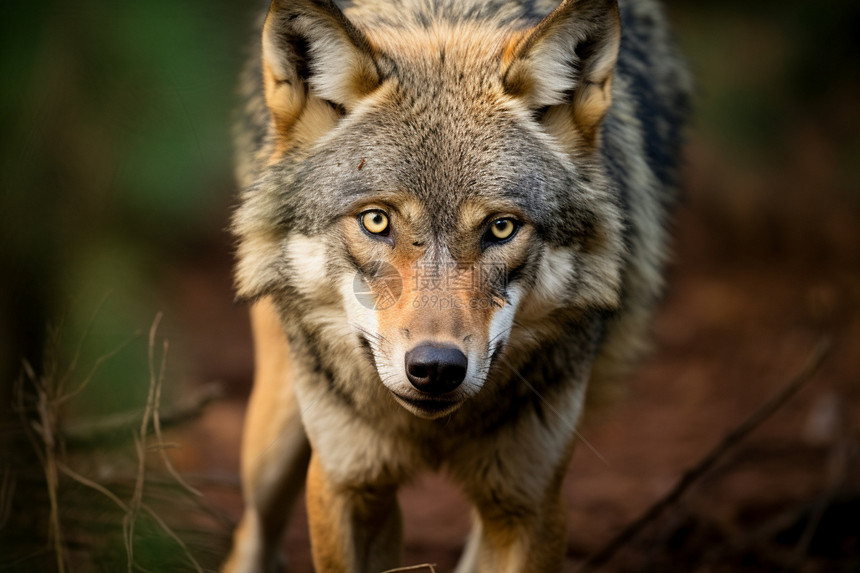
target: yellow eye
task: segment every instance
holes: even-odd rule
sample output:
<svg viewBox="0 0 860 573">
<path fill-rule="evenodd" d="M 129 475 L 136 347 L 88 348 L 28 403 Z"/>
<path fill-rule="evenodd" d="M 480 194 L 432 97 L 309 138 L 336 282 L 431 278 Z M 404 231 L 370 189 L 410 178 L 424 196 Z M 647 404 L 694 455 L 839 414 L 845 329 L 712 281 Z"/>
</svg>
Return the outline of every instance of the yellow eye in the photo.
<svg viewBox="0 0 860 573">
<path fill-rule="evenodd" d="M 495 220 L 490 226 L 490 239 L 497 241 L 503 241 L 512 237 L 518 227 L 515 221 L 509 218 Z"/>
<path fill-rule="evenodd" d="M 360 215 L 360 221 L 365 230 L 372 234 L 379 235 L 383 235 L 387 233 L 389 229 L 389 218 L 382 210 L 371 210 L 365 212 Z"/>
</svg>

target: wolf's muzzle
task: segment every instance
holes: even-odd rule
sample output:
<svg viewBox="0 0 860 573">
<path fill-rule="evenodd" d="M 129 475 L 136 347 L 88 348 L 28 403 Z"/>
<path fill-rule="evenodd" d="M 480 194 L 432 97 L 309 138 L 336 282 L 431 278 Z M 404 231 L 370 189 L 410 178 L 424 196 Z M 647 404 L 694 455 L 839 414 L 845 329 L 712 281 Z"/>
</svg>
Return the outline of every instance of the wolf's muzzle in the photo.
<svg viewBox="0 0 860 573">
<path fill-rule="evenodd" d="M 449 392 L 457 388 L 463 381 L 466 375 L 468 363 L 467 357 L 460 349 L 453 346 L 430 343 L 421 343 L 405 354 L 405 366 L 408 379 L 415 388 L 427 394 L 435 396 Z"/>
</svg>

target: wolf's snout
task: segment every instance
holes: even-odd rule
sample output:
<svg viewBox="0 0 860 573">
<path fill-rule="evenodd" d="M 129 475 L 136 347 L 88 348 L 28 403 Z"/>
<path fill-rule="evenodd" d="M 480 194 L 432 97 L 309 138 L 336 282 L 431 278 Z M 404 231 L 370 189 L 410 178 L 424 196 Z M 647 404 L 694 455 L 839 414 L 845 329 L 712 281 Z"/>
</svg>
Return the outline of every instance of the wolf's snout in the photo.
<svg viewBox="0 0 860 573">
<path fill-rule="evenodd" d="M 439 345 L 428 343 L 422 343 L 406 353 L 405 358 L 407 377 L 414 387 L 423 392 L 434 395 L 443 394 L 453 390 L 459 386 L 465 378 L 468 362 L 466 355 L 456 347 Z"/>
</svg>

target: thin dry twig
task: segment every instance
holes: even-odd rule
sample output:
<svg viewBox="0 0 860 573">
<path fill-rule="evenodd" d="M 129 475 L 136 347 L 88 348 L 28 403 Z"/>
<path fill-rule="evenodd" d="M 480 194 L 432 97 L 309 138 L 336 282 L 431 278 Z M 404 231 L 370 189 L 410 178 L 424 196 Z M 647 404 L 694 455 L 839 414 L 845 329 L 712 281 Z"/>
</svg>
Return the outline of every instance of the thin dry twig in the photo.
<svg viewBox="0 0 860 573">
<path fill-rule="evenodd" d="M 127 558 L 128 573 L 132 573 L 134 566 L 134 532 L 136 520 L 141 508 L 145 475 L 145 462 L 146 442 L 148 431 L 148 425 L 155 406 L 156 389 L 163 374 L 165 365 L 162 360 L 160 375 L 156 375 L 155 365 L 155 341 L 156 333 L 162 317 L 162 313 L 158 312 L 149 330 L 148 358 L 150 377 L 149 391 L 145 408 L 140 424 L 139 432 L 134 439 L 138 462 L 138 470 L 133 493 L 128 510 L 123 520 L 123 532 Z"/>
<path fill-rule="evenodd" d="M 63 396 L 65 392 L 65 387 L 75 373 L 82 354 L 84 343 L 88 336 L 100 312 L 111 295 L 111 292 L 106 292 L 95 308 L 79 339 L 71 361 L 66 369 L 66 373 L 57 381 L 57 396 Z M 58 334 L 62 329 L 62 320 L 57 329 Z"/>
<path fill-rule="evenodd" d="M 113 350 L 97 358 L 94 362 L 90 370 L 82 381 L 76 388 L 62 395 L 57 397 L 56 401 L 58 406 L 65 404 L 83 392 L 93 379 L 94 376 L 105 362 L 112 358 L 124 349 L 138 337 L 137 333 L 135 335 L 122 342 Z"/>
<path fill-rule="evenodd" d="M 671 506 L 695 483 L 717 463 L 722 457 L 778 410 L 800 390 L 818 370 L 831 348 L 831 343 L 828 338 L 820 340 L 801 370 L 775 395 L 757 409 L 741 424 L 724 436 L 722 440 L 703 458 L 684 473 L 674 488 L 656 502 L 642 515 L 626 527 L 602 549 L 587 559 L 579 569 L 577 573 L 587 573 L 595 570 L 611 560 L 617 552 L 638 535 L 646 526 L 652 522 Z"/>
<path fill-rule="evenodd" d="M 105 441 L 115 440 L 118 434 L 126 434 L 133 428 L 139 425 L 141 413 L 139 409 L 101 417 L 97 419 L 65 423 L 60 430 L 67 449 L 84 449 L 96 446 Z M 159 407 L 159 428 L 163 429 L 184 423 L 201 415 L 210 403 L 223 396 L 223 388 L 220 384 L 214 383 L 205 386 L 191 394 L 188 398 L 177 404 L 166 408 Z"/>
<path fill-rule="evenodd" d="M 427 563 L 423 564 L 401 567 L 387 570 L 380 573 L 397 573 L 409 571 L 415 571 L 423 569 L 429 569 L 430 573 L 436 573 L 435 568 L 436 564 L 431 564 Z"/>
<path fill-rule="evenodd" d="M 140 427 L 132 432 L 138 462 L 133 493 L 129 502 L 125 502 L 107 488 L 75 471 L 62 461 L 67 433 L 60 425 L 60 412 L 62 405 L 79 395 L 87 386 L 100 366 L 127 346 L 132 339 L 126 341 L 113 351 L 98 358 L 81 383 L 69 391 L 65 389 L 78 365 L 81 343 L 76 350 L 68 371 L 60 379 L 56 359 L 52 356 L 47 356 L 41 375 L 25 360 L 16 387 L 17 408 L 25 434 L 42 466 L 50 505 L 49 533 L 52 551 L 56 554 L 58 572 L 63 573 L 68 570 L 61 524 L 58 490 L 60 474 L 104 495 L 125 513 L 122 523 L 123 541 L 127 555 L 127 568 L 129 572 L 142 569 L 134 561 L 135 522 L 142 511 L 147 513 L 169 537 L 175 541 L 198 572 L 203 570 L 180 537 L 143 501 L 146 468 L 145 457 L 148 450 L 157 448 L 172 478 L 199 500 L 199 492 L 185 482 L 170 462 L 165 451 L 172 446 L 164 442 L 162 434 L 163 419 L 160 413 L 160 400 L 165 376 L 168 342 L 164 340 L 160 368 L 156 370 L 155 341 L 162 314 L 158 312 L 149 331 L 149 365 L 150 381 L 147 401 L 141 418 L 134 416 Z M 168 424 L 175 419 L 187 419 L 220 394 L 220 389 L 211 387 L 196 402 L 181 410 L 167 412 Z M 0 489 L 0 510 L 11 488 L 5 474 Z M 24 388 L 25 381 L 31 385 L 35 394 L 32 400 L 26 398 Z M 126 416 L 114 430 L 132 426 L 131 420 Z M 148 446 L 147 437 L 151 431 L 156 434 L 156 442 Z M 53 330 L 48 334 L 55 339 L 58 333 Z M 31 419 L 27 412 L 35 413 Z M 96 431 L 104 431 L 100 426 Z"/>
<path fill-rule="evenodd" d="M 163 463 L 168 471 L 178 484 L 192 494 L 202 498 L 203 494 L 185 481 L 174 467 L 167 454 L 167 446 L 164 441 L 161 431 L 161 421 L 159 413 L 162 387 L 163 387 L 164 371 L 168 349 L 168 343 L 165 339 L 163 347 L 162 369 L 159 375 L 155 391 L 155 401 L 152 420 L 158 447 Z"/>
<path fill-rule="evenodd" d="M 172 538 L 180 547 L 198 573 L 203 573 L 203 569 L 193 556 L 184 541 L 162 520 L 160 516 L 149 507 L 143 503 L 142 507 L 156 522 L 168 536 Z"/>
<path fill-rule="evenodd" d="M 129 507 L 113 493 L 105 487 L 90 479 L 76 472 L 62 462 L 58 463 L 58 469 L 70 478 L 89 488 L 99 492 L 112 501 L 121 509 L 126 512 L 129 512 Z"/>
<path fill-rule="evenodd" d="M 151 420 L 156 430 L 159 449 L 163 452 L 158 413 L 161 390 L 165 374 L 168 343 L 164 341 L 160 366 L 156 375 L 155 360 L 155 341 L 157 330 L 163 315 L 158 312 L 149 331 L 149 360 L 150 382 L 147 401 L 139 431 L 134 440 L 138 457 L 138 472 L 133 496 L 123 522 L 128 569 L 132 573 L 134 566 L 133 548 L 135 520 L 142 509 L 153 518 L 167 535 L 171 537 L 180 547 L 187 558 L 198 572 L 202 573 L 202 568 L 190 552 L 187 546 L 171 528 L 150 508 L 143 503 L 143 494 L 148 427 Z M 197 492 L 181 479 L 169 461 L 165 459 L 171 474 L 190 491 Z"/>
<path fill-rule="evenodd" d="M 23 365 L 24 372 L 36 391 L 36 410 L 38 419 L 33 421 L 27 419 L 24 401 L 23 378 L 19 379 L 18 388 L 18 407 L 23 427 L 42 466 L 45 477 L 50 509 L 49 520 L 49 535 L 56 558 L 58 573 L 65 573 L 66 567 L 62 529 L 59 515 L 58 476 L 56 452 L 57 446 L 55 429 L 57 418 L 56 397 L 53 393 L 54 387 L 50 384 L 51 376 L 46 376 L 44 380 L 39 379 L 31 365 L 25 360 Z"/>
</svg>

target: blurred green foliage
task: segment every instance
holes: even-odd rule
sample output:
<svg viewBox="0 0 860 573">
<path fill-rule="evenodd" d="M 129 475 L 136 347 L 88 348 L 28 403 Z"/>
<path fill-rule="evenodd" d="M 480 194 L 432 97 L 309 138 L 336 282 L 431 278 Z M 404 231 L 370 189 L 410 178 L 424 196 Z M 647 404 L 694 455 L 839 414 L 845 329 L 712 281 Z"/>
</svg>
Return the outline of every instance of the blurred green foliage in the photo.
<svg viewBox="0 0 860 573">
<path fill-rule="evenodd" d="M 780 159 L 785 143 L 804 121 L 820 122 L 843 147 L 852 147 L 860 143 L 858 116 L 839 106 L 844 98 L 855 101 L 860 87 L 860 39 L 855 32 L 860 26 L 860 4 L 852 0 L 834 0 L 824 3 L 797 0 L 749 2 L 711 0 L 695 3 L 676 1 L 670 3 L 676 33 L 695 74 L 700 96 L 696 112 L 697 128 L 702 137 L 717 141 L 733 160 L 753 163 Z"/>
<path fill-rule="evenodd" d="M 81 362 L 92 362 L 135 332 L 146 329 L 159 306 L 153 288 L 163 261 L 195 238 L 224 227 L 223 208 L 232 191 L 229 122 L 238 71 L 251 28 L 250 6 L 224 0 L 186 2 L 163 0 L 103 2 L 87 0 L 72 3 L 51 0 L 34 4 L 8 2 L 0 4 L 0 71 L 5 89 L 0 90 L 0 179 L 2 186 L 0 212 L 3 307 L 0 311 L 0 369 L 6 379 L 17 371 L 22 356 L 38 363 L 46 325 L 60 321 L 71 348 L 92 319 Z M 145 388 L 145 341 L 105 364 L 91 393 L 99 411 L 138 405 Z M 120 392 L 120 386 L 138 390 Z"/>
</svg>

